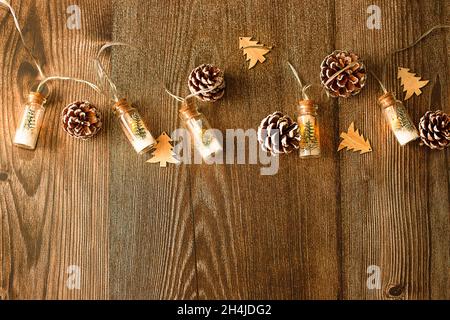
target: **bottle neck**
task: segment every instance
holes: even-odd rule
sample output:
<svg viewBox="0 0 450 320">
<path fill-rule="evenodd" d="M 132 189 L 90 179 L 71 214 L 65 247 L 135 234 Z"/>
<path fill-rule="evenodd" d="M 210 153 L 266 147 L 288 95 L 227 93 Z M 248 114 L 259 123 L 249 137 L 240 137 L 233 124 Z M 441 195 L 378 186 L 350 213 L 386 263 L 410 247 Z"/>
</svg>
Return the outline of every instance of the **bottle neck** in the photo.
<svg viewBox="0 0 450 320">
<path fill-rule="evenodd" d="M 42 106 L 46 103 L 46 99 L 45 98 L 41 93 L 37 92 L 30 92 L 28 95 L 27 103 L 30 104 L 37 104 L 41 106 Z"/>
<path fill-rule="evenodd" d="M 300 100 L 298 106 L 297 105 L 297 110 L 299 115 L 316 115 L 317 113 L 317 106 L 314 101 L 315 100 Z"/>
<path fill-rule="evenodd" d="M 179 116 L 183 121 L 187 121 L 199 115 L 201 115 L 200 114 L 192 98 L 191 98 L 184 101 L 180 109 L 179 110 Z"/>
<path fill-rule="evenodd" d="M 397 101 L 395 97 L 392 92 L 388 92 L 383 95 L 384 96 L 379 97 L 378 102 L 379 106 L 383 109 L 387 108 L 396 104 L 396 100 Z"/>
<path fill-rule="evenodd" d="M 135 110 L 127 101 L 124 97 L 123 99 L 121 99 L 113 105 L 113 111 L 116 116 L 120 116 L 126 113 L 130 113 L 131 111 Z"/>
</svg>

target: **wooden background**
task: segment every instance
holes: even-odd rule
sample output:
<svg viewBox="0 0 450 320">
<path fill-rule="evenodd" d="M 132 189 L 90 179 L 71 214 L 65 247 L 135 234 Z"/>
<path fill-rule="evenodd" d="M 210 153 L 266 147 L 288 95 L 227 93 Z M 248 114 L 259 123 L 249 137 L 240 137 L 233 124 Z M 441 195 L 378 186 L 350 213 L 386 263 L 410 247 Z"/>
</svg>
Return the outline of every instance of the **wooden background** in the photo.
<svg viewBox="0 0 450 320">
<path fill-rule="evenodd" d="M 375 101 L 382 93 L 371 77 L 361 94 L 348 100 L 336 100 L 320 109 L 323 157 L 305 162 L 294 155 L 282 157 L 278 175 L 260 176 L 260 165 L 201 165 L 160 167 L 145 163 L 146 157 L 137 156 L 126 141 L 105 100 L 86 87 L 71 83 L 54 83 L 36 152 L 13 148 L 12 140 L 27 90 L 37 75 L 6 10 L 0 9 L 0 252 L 0 299 L 450 299 L 449 151 L 433 152 L 414 143 L 401 148 L 389 130 Z M 363 57 L 369 69 L 379 73 L 387 53 L 410 43 L 435 24 L 450 24 L 450 1 L 362 0 L 355 1 L 307 0 L 160 1 L 12 0 L 27 40 L 49 74 L 61 74 L 95 80 L 91 60 L 101 45 L 109 40 L 131 42 L 142 51 L 114 48 L 109 69 L 123 95 L 135 102 L 155 136 L 179 128 L 175 101 L 163 93 L 162 82 L 179 94 L 187 94 L 187 75 L 200 63 L 214 63 L 226 70 L 227 91 L 223 100 L 202 110 L 215 128 L 255 128 L 269 112 L 280 110 L 293 114 L 299 92 L 285 61 L 292 61 L 305 81 L 319 84 L 319 62 L 334 49 L 352 49 Z M 416 123 L 427 109 L 441 109 L 450 113 L 449 32 L 437 31 L 415 48 L 398 55 L 389 65 L 388 86 L 400 95 L 401 91 L 395 72 L 397 66 L 407 67 L 431 82 L 420 97 L 414 97 L 405 104 Z M 103 109 L 105 131 L 87 143 L 72 139 L 62 131 L 59 116 L 63 106 L 76 99 L 88 99 Z M 374 152 L 362 156 L 349 152 L 336 153 L 340 134 L 353 121 L 371 140 Z M 276 46 L 265 63 L 249 70 L 238 44 L 238 36 L 253 36 L 263 43 Z M 366 26 L 368 5 L 378 4 L 382 11 L 382 30 L 369 30 Z M 68 5 L 79 4 L 83 21 L 80 31 L 66 28 Z M 381 269 L 382 289 L 369 290 L 366 285 L 368 265 L 378 265 Z M 66 284 L 70 264 L 81 267 L 81 289 L 69 290 Z"/>
</svg>

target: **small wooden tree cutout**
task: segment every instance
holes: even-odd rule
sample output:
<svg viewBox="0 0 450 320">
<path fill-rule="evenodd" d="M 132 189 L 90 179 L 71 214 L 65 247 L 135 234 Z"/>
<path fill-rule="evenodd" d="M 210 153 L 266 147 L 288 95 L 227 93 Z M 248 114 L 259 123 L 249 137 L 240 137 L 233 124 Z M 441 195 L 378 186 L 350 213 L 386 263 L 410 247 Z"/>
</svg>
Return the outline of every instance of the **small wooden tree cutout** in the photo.
<svg viewBox="0 0 450 320">
<path fill-rule="evenodd" d="M 346 148 L 353 151 L 353 152 L 360 151 L 360 155 L 365 153 L 373 151 L 372 150 L 369 140 L 364 138 L 364 136 L 359 133 L 359 130 L 354 130 L 354 123 L 352 122 L 347 132 L 342 132 L 340 136 L 343 140 L 338 147 L 338 151 L 342 150 Z"/>
<path fill-rule="evenodd" d="M 411 69 L 399 67 L 398 70 L 398 75 L 397 79 L 401 79 L 401 84 L 404 88 L 404 90 L 406 93 L 404 100 L 407 100 L 412 97 L 413 94 L 416 94 L 418 96 L 423 92 L 419 89 L 422 88 L 428 84 L 429 80 L 421 80 L 421 77 L 417 76 L 415 76 L 416 74 L 408 71 Z"/>
<path fill-rule="evenodd" d="M 262 44 L 259 44 L 258 41 L 252 41 L 251 38 L 253 37 L 239 37 L 239 48 L 243 50 L 244 55 L 248 55 L 246 61 L 250 60 L 249 69 L 253 68 L 257 63 L 257 62 L 264 63 L 266 58 L 263 56 L 271 51 L 272 47 L 268 47 Z"/>
<path fill-rule="evenodd" d="M 168 163 L 178 164 L 180 161 L 173 157 L 176 154 L 172 151 L 173 147 L 171 143 L 173 140 L 164 132 L 156 139 L 157 143 L 155 151 L 152 153 L 153 157 L 146 162 L 151 163 L 160 163 L 160 167 L 166 167 Z"/>
</svg>

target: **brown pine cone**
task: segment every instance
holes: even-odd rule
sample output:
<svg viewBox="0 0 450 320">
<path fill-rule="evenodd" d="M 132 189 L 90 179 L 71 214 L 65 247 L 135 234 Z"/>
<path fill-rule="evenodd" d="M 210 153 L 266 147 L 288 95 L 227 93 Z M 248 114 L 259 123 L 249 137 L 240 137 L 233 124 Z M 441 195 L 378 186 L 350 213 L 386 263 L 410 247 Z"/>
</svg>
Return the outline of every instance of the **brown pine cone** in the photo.
<svg viewBox="0 0 450 320">
<path fill-rule="evenodd" d="M 90 138 L 99 132 L 102 126 L 101 116 L 96 107 L 90 104 L 91 103 L 86 101 L 82 102 L 78 101 L 70 104 L 64 108 L 62 112 L 61 117 L 63 124 L 63 129 L 70 135 L 76 138 L 84 139 L 88 139 Z"/>
<path fill-rule="evenodd" d="M 341 97 L 346 98 L 358 94 L 365 85 L 366 77 L 366 70 L 364 64 L 360 59 L 358 55 L 352 52 L 337 50 L 323 59 L 321 66 L 321 73 L 320 75 L 322 84 L 333 97 Z M 357 63 L 352 67 L 350 67 L 338 75 L 333 79 L 329 81 L 330 78 L 335 74 L 353 63 Z"/>
<path fill-rule="evenodd" d="M 450 116 L 442 111 L 438 110 L 439 111 L 430 111 L 426 112 L 424 116 L 420 120 L 419 125 L 419 129 L 421 140 L 421 145 L 425 145 L 432 149 L 442 150 L 450 145 Z"/>
<path fill-rule="evenodd" d="M 294 150 L 299 149 L 300 136 L 298 124 L 289 117 L 281 112 L 277 111 L 262 120 L 258 129 L 258 140 L 261 146 L 264 151 L 270 151 L 272 155 L 284 153 L 288 154 Z"/>
<path fill-rule="evenodd" d="M 201 91 L 208 91 L 206 92 L 197 94 L 196 97 L 203 101 L 213 102 L 218 100 L 223 97 L 225 88 L 225 83 L 224 74 L 222 70 L 212 65 L 208 64 L 203 64 L 193 70 L 190 75 L 188 81 L 190 91 L 193 95 Z"/>
</svg>

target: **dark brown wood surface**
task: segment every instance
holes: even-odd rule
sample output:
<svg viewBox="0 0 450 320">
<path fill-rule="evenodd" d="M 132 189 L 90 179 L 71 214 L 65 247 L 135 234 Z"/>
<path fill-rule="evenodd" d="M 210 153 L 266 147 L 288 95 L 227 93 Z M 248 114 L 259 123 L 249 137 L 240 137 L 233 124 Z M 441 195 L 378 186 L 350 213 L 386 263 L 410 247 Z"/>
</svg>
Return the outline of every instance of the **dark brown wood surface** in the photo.
<svg viewBox="0 0 450 320">
<path fill-rule="evenodd" d="M 372 77 L 360 95 L 346 100 L 336 100 L 321 107 L 322 158 L 302 161 L 295 155 L 281 157 L 278 175 L 260 176 L 260 165 L 169 165 L 166 169 L 144 162 L 149 156 L 137 156 L 125 139 L 105 99 L 83 85 L 59 82 L 51 85 L 52 92 L 36 151 L 26 151 L 12 146 L 12 140 L 27 90 L 37 75 L 8 14 L 0 8 L 0 216 L 0 299 L 419 299 L 450 299 L 449 151 L 433 152 L 414 143 L 400 148 L 387 126 L 375 99 L 382 94 Z M 281 110 L 293 115 L 300 95 L 286 62 L 291 60 L 305 81 L 317 84 L 320 62 L 333 49 L 352 49 L 362 55 L 369 69 L 379 74 L 389 52 L 408 45 L 435 24 L 450 24 L 448 1 L 377 1 L 382 13 L 382 30 L 368 30 L 366 9 L 373 1 L 268 1 L 164 1 L 12 0 L 30 47 L 42 63 L 47 74 L 59 74 L 95 80 L 91 59 L 105 41 L 131 42 L 138 49 L 114 48 L 105 60 L 120 92 L 137 106 L 155 136 L 180 128 L 175 101 L 164 93 L 164 84 L 178 94 L 187 94 L 187 75 L 200 63 L 213 63 L 225 69 L 227 85 L 225 97 L 213 105 L 202 104 L 202 111 L 215 128 L 255 128 L 268 113 Z M 449 32 L 436 31 L 416 47 L 398 55 L 388 63 L 387 86 L 400 95 L 402 90 L 396 77 L 396 67 L 407 67 L 429 81 L 422 94 L 405 103 L 415 123 L 427 109 L 441 109 L 450 113 Z M 86 98 L 100 107 L 104 117 L 104 131 L 96 138 L 86 142 L 71 139 L 60 127 L 60 112 L 68 102 Z M 336 153 L 340 135 L 353 121 L 371 141 L 374 152 L 364 155 L 348 152 Z M 237 41 L 240 36 L 250 36 L 274 48 L 265 61 L 249 71 Z M 67 29 L 67 6 L 74 4 L 81 8 L 81 30 Z M 370 289 L 366 286 L 370 264 L 381 267 L 381 289 Z M 69 265 L 81 267 L 81 289 L 67 288 Z"/>
</svg>

